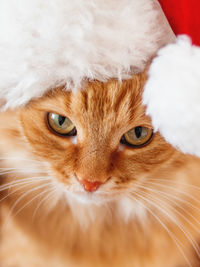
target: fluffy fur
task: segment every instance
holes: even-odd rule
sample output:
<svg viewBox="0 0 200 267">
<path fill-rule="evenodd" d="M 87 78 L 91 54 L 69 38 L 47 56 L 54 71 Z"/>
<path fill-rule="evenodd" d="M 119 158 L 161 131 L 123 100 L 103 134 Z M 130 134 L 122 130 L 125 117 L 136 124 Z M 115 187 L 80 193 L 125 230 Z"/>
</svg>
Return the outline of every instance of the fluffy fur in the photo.
<svg viewBox="0 0 200 267">
<path fill-rule="evenodd" d="M 85 84 L 83 90 L 73 93 L 64 91 L 60 87 L 48 93 L 39 100 L 30 102 L 26 107 L 6 112 L 0 114 L 1 185 L 0 190 L 2 223 L 0 256 L 1 266 L 32 267 L 77 267 L 111 267 L 174 267 L 199 266 L 197 261 L 199 233 L 200 206 L 199 179 L 200 160 L 192 156 L 184 155 L 169 145 L 157 131 L 149 144 L 138 149 L 120 145 L 121 135 L 139 125 L 152 128 L 150 119 L 145 113 L 145 108 L 141 105 L 142 97 L 142 89 L 146 78 L 146 74 L 141 74 L 120 84 L 115 80 L 105 83 L 97 82 Z M 58 136 L 51 132 L 46 123 L 46 113 L 50 111 L 69 117 L 77 128 L 77 140 Z M 95 193 L 86 193 L 77 178 L 85 178 L 91 181 L 105 182 Z"/>
<path fill-rule="evenodd" d="M 153 61 L 150 67 L 149 78 L 145 87 L 143 103 L 147 105 L 147 114 L 151 116 L 153 124 L 155 130 L 159 130 L 169 143 L 183 151 L 185 153 L 191 153 L 200 156 L 200 144 L 199 140 L 200 126 L 199 117 L 200 119 L 200 47 L 192 45 L 190 39 L 184 36 L 178 38 L 176 44 L 171 44 L 160 50 L 157 57 Z"/>
<path fill-rule="evenodd" d="M 55 0 L 44 1 L 40 0 L 0 0 L 0 97 L 4 99 L 5 107 L 13 107 L 22 105 L 35 97 L 39 97 L 49 89 L 65 83 L 67 88 L 78 87 L 83 79 L 104 81 L 110 78 L 130 78 L 130 73 L 141 72 L 147 61 L 154 56 L 159 48 L 173 40 L 174 36 L 163 13 L 157 0 L 112 0 L 108 1 L 100 0 Z"/>
</svg>

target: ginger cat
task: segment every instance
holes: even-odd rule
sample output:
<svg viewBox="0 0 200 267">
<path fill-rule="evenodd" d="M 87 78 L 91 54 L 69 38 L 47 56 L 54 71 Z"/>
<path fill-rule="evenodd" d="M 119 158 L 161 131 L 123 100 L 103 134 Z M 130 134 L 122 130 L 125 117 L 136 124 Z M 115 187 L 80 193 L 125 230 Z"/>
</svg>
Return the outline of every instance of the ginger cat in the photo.
<svg viewBox="0 0 200 267">
<path fill-rule="evenodd" d="M 150 118 L 145 115 L 145 107 L 141 105 L 143 88 L 147 74 L 143 73 L 121 83 L 115 80 L 103 83 L 97 81 L 84 83 L 82 90 L 75 92 L 65 91 L 61 86 L 40 98 L 32 101 L 24 107 L 0 113 L 0 139 L 1 177 L 0 181 L 1 223 L 0 267 L 87 267 L 174 267 L 199 266 L 198 256 L 200 252 L 198 244 L 200 236 L 200 160 L 192 156 L 183 154 L 172 147 L 160 136 L 159 132 L 153 132 Z"/>
</svg>

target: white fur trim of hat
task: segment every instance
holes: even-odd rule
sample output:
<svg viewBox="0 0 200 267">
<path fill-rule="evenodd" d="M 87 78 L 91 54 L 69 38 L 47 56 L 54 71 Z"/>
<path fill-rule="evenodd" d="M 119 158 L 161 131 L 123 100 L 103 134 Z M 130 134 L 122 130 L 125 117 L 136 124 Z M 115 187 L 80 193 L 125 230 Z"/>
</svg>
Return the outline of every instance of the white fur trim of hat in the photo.
<svg viewBox="0 0 200 267">
<path fill-rule="evenodd" d="M 22 106 L 32 99 L 42 96 L 46 91 L 57 86 L 65 84 L 66 89 L 80 88 L 82 79 L 105 81 L 111 78 L 116 78 L 120 80 L 130 78 L 132 74 L 143 71 L 147 62 L 155 55 L 159 48 L 173 41 L 175 37 L 157 0 L 51 0 L 0 0 L 0 99 L 5 103 L 4 108 L 12 108 Z"/>
</svg>

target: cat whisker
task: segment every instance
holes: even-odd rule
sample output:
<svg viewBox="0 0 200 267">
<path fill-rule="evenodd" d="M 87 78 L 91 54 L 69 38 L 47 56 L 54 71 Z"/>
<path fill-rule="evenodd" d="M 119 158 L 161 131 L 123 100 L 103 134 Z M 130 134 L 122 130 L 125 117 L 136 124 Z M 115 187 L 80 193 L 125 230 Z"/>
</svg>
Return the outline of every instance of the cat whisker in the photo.
<svg viewBox="0 0 200 267">
<path fill-rule="evenodd" d="M 41 199 L 41 200 L 36 207 L 33 214 L 32 219 L 33 221 L 39 209 L 44 202 L 50 199 L 50 197 L 54 195 L 54 194 L 57 190 L 57 188 L 53 188 L 45 197 Z"/>
<path fill-rule="evenodd" d="M 66 207 L 66 200 L 65 202 L 63 198 L 63 201 L 61 201 L 62 197 L 61 199 L 62 194 L 61 196 L 60 191 L 59 193 L 56 187 L 52 195 L 53 197 L 54 195 L 54 201 L 51 202 L 51 205 L 48 205 L 47 209 L 45 210 L 46 212 L 46 216 L 54 209 L 58 202 L 61 202 L 58 204 L 62 204 L 62 209 L 64 210 Z M 59 207 L 61 210 L 61 205 Z"/>
<path fill-rule="evenodd" d="M 175 181 L 164 179 L 160 179 L 152 178 L 148 181 L 154 181 L 152 182 L 156 181 L 170 183 L 174 185 L 183 185 L 187 187 L 194 188 L 192 189 L 200 190 L 200 186 L 197 186 L 193 184 L 189 183 L 187 183 L 179 181 Z"/>
<path fill-rule="evenodd" d="M 159 195 L 159 199 L 156 200 L 159 200 L 159 203 L 163 203 L 165 207 L 168 207 L 181 217 L 190 225 L 194 228 L 193 229 L 199 233 L 199 229 L 185 216 L 175 208 L 171 205 L 170 205 L 167 203 L 162 201 L 160 197 L 161 195 L 160 193 Z M 199 246 L 196 242 L 196 241 L 193 240 L 190 234 L 189 235 L 190 239 L 192 239 L 192 240 L 195 244 L 195 245 L 198 249 L 198 255 L 200 258 L 200 250 Z M 171 202 L 172 202 L 172 203 L 177 205 L 178 204 L 173 201 L 172 201 L 168 198 L 166 199 Z M 185 214 L 186 212 L 179 204 L 179 208 L 181 208 L 184 212 Z M 143 186 L 140 187 L 148 190 L 148 188 Z M 154 201 L 155 197 L 150 196 Z M 153 190 L 154 193 L 156 193 L 156 190 Z M 184 229 L 182 224 L 181 223 L 181 227 Z M 191 218 L 191 216 L 189 212 L 186 213 L 190 215 Z M 196 222 L 199 224 L 200 224 L 198 221 Z M 194 216 L 193 218 L 195 219 Z M 149 194 L 148 195 L 149 197 Z"/>
<path fill-rule="evenodd" d="M 25 197 L 29 194 L 35 191 L 45 187 L 49 185 L 51 183 L 47 182 L 42 185 L 40 185 L 27 191 L 18 198 L 15 202 L 10 209 L 8 214 L 7 217 L 7 218 L 4 223 L 3 227 L 6 227 L 7 224 L 9 219 L 13 213 L 14 210 L 18 203 Z"/>
<path fill-rule="evenodd" d="M 26 187 L 34 184 L 34 182 L 39 183 L 37 182 L 43 181 L 45 180 L 41 178 L 39 179 L 29 179 L 32 181 L 27 181 L 26 183 L 22 183 L 14 185 L 13 187 L 17 187 L 17 189 L 13 191 L 12 191 L 9 193 L 4 197 L 0 199 L 0 202 L 4 201 L 5 199 L 17 192 Z M 10 185 L 9 188 L 10 190 Z"/>
<path fill-rule="evenodd" d="M 35 170 L 9 170 L 11 171 L 0 172 L 0 176 L 12 174 L 18 174 L 16 173 L 23 174 L 28 174 L 39 173 L 41 174 L 46 172 L 38 170 L 37 171 Z"/>
<path fill-rule="evenodd" d="M 167 193 L 163 191 L 157 190 L 147 187 L 140 185 L 138 185 L 139 187 L 148 190 L 146 191 L 150 191 L 159 195 L 159 197 L 163 197 L 168 200 L 168 201 L 172 203 L 180 209 L 184 211 L 184 213 L 188 214 L 200 227 L 200 222 L 186 209 L 185 209 L 179 204 L 170 198 L 176 199 L 178 201 L 183 203 L 200 212 L 200 209 L 195 206 L 188 201 L 186 201 L 180 198 L 175 196 L 172 194 Z M 199 232 L 200 230 L 196 227 L 191 222 L 187 222 L 191 225 L 192 225 L 195 230 Z M 174 210 L 175 208 L 171 206 Z M 177 209 L 176 212 L 178 212 Z M 183 216 L 182 214 L 181 216 Z"/>
<path fill-rule="evenodd" d="M 35 176 L 37 177 L 22 178 L 15 181 L 12 181 L 8 183 L 4 184 L 0 186 L 0 191 L 3 191 L 19 185 L 22 185 L 30 182 L 41 181 L 50 180 L 50 177 L 42 176 Z"/>
<path fill-rule="evenodd" d="M 196 253 L 200 259 L 200 248 L 197 242 L 193 239 L 191 235 L 188 231 L 186 232 L 184 227 L 183 224 L 177 222 L 177 220 L 171 216 L 169 217 L 169 213 L 168 216 L 175 224 L 181 230 L 193 247 L 196 252 Z M 184 219 L 189 224 L 195 228 L 196 228 L 197 232 L 199 232 L 199 230 L 183 215 L 174 208 L 166 203 L 164 203 L 164 207 L 168 206 L 169 207 L 176 213 Z M 147 194 L 146 194 L 149 198 L 149 195 L 151 199 L 156 201 L 156 204 L 159 200 L 159 203 L 163 203 L 160 198 L 158 199 L 153 198 L 151 195 Z M 163 207 L 162 207 L 163 211 L 164 210 Z"/>
<path fill-rule="evenodd" d="M 193 200 L 199 204 L 200 204 L 200 200 L 198 200 L 198 199 L 194 197 L 190 194 L 184 191 L 177 187 L 165 185 L 160 183 L 156 183 L 147 181 L 144 183 L 149 184 L 162 187 L 163 188 L 171 190 L 178 192 L 183 195 Z"/>
<path fill-rule="evenodd" d="M 30 204 L 36 199 L 41 196 L 48 192 L 49 190 L 49 188 L 47 188 L 47 189 L 41 192 L 35 196 L 24 205 L 15 213 L 14 212 L 13 217 L 17 216 L 20 212 L 21 211 Z"/>
<path fill-rule="evenodd" d="M 30 180 L 30 182 L 32 178 L 33 182 L 37 181 L 36 180 L 40 181 L 39 180 L 43 181 L 41 180 L 45 181 L 46 180 L 52 180 L 52 177 L 48 175 L 47 176 L 46 172 L 44 176 L 32 176 L 27 178 L 23 177 L 20 178 L 17 176 L 11 178 L 10 176 L 10 179 L 12 179 L 11 182 L 6 183 L 1 186 L 8 186 L 9 184 L 11 185 L 10 188 L 7 189 L 9 190 L 13 187 L 17 186 L 19 182 L 20 184 L 22 183 Z M 13 182 L 13 186 L 12 185 Z"/>
<path fill-rule="evenodd" d="M 157 204 L 158 202 L 158 200 L 158 199 L 153 198 L 150 194 L 145 194 L 142 191 L 143 195 L 140 194 L 140 197 L 145 200 L 145 199 L 158 210 L 159 210 L 168 218 L 179 228 L 188 240 L 194 249 L 198 256 L 199 258 L 200 256 L 200 251 L 199 247 L 197 243 L 191 236 L 187 231 L 186 233 L 182 225 L 183 224 L 177 223 L 177 222 L 175 218 L 167 212 L 164 208 Z M 134 194 L 138 194 L 134 192 Z M 151 200 L 149 199 L 150 196 Z M 156 200 L 157 200 L 157 201 L 153 201 Z M 147 196 L 148 198 L 146 198 Z M 159 200 L 160 201 L 160 198 Z"/>
<path fill-rule="evenodd" d="M 42 161 L 42 162 L 39 160 L 33 159 L 35 160 L 31 159 L 18 157 L 7 157 L 1 158 L 0 156 L 0 160 L 3 160 L 1 161 L 6 160 L 4 161 L 9 160 L 24 161 L 34 162 L 41 165 L 42 167 L 42 163 L 47 164 L 47 162 L 46 161 Z"/>
<path fill-rule="evenodd" d="M 31 168 L 26 168 L 28 167 L 24 168 L 19 167 L 21 168 L 17 167 L 0 167 L 0 170 L 6 170 L 4 171 L 15 170 L 28 170 Z M 32 170 L 36 170 L 38 169 L 34 169 Z"/>
<path fill-rule="evenodd" d="M 16 171 L 19 172 L 31 172 L 29 173 L 34 172 L 45 172 L 41 169 L 35 169 L 37 168 L 31 169 L 30 167 L 28 168 L 1 168 L 0 170 L 0 174 L 4 172 L 8 172 L 9 174 L 9 170 L 11 172 L 15 171 L 16 173 Z"/>
<path fill-rule="evenodd" d="M 142 196 L 141 195 L 134 192 L 134 193 L 140 200 L 139 200 L 131 195 L 131 197 L 129 194 L 129 198 L 130 198 L 135 201 L 142 205 L 158 222 L 164 229 L 168 234 L 175 244 L 180 252 L 181 253 L 188 264 L 189 267 L 192 267 L 192 265 L 185 253 L 183 249 L 184 247 L 182 242 L 180 242 L 174 234 L 167 226 L 151 209 L 146 206 L 143 202 L 144 201 L 147 203 L 149 202 L 148 199 Z M 141 198 L 142 198 L 143 201 L 141 201 Z"/>
</svg>

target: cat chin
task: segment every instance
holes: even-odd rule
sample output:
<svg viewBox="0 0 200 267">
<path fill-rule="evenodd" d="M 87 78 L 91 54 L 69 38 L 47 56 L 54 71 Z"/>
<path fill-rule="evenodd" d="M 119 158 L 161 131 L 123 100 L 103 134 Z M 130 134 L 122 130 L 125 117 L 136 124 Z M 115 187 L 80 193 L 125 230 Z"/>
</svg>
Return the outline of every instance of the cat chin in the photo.
<svg viewBox="0 0 200 267">
<path fill-rule="evenodd" d="M 113 201 L 113 197 L 109 197 L 101 193 L 96 193 L 98 192 L 93 193 L 81 191 L 73 192 L 68 191 L 66 194 L 67 199 L 71 198 L 70 199 L 70 201 L 74 200 L 75 201 L 82 204 L 90 205 L 90 204 L 99 206 L 107 203 Z"/>
<path fill-rule="evenodd" d="M 141 202 L 131 199 L 126 194 L 115 193 L 115 194 L 111 193 L 109 194 L 106 192 L 105 194 L 103 190 L 98 190 L 95 192 L 86 192 L 80 185 L 76 183 L 72 183 L 72 185 L 66 188 L 61 184 L 59 185 L 63 195 L 63 192 L 67 203 L 71 209 L 74 215 L 79 219 L 81 218 L 81 224 L 85 224 L 87 227 L 90 223 L 90 218 L 97 218 L 100 211 L 102 215 L 102 221 L 104 217 L 108 219 L 110 215 L 113 211 L 115 215 L 124 222 L 127 223 L 131 221 L 136 218 L 140 221 L 142 225 L 146 222 L 147 216 L 146 208 Z M 85 223 L 82 222 L 85 220 Z"/>
<path fill-rule="evenodd" d="M 77 220 L 82 228 L 90 227 L 91 223 L 97 222 L 101 224 L 106 222 L 111 223 L 113 222 L 113 218 L 119 220 L 123 223 L 128 224 L 132 222 L 137 218 L 140 221 L 141 225 L 145 227 L 145 224 L 147 220 L 147 215 L 146 210 L 143 205 L 133 201 L 124 196 L 125 197 L 111 197 L 109 198 L 99 194 L 89 193 L 75 193 L 69 192 L 71 193 L 67 193 L 67 201 L 73 215 Z M 101 214 L 101 217 L 98 216 Z"/>
<path fill-rule="evenodd" d="M 73 201 L 77 202 L 78 204 L 82 204 L 86 206 L 95 205 L 100 207 L 104 206 L 108 207 L 110 204 L 111 206 L 114 204 L 116 208 L 116 212 L 121 216 L 123 217 L 125 221 L 128 221 L 134 217 L 144 220 L 145 217 L 146 219 L 146 210 L 144 207 L 144 205 L 129 199 L 125 196 L 118 197 L 116 196 L 111 196 L 109 197 L 101 193 L 97 193 L 77 192 L 71 192 L 67 194 L 68 201 L 70 197 L 70 202 Z"/>
</svg>

